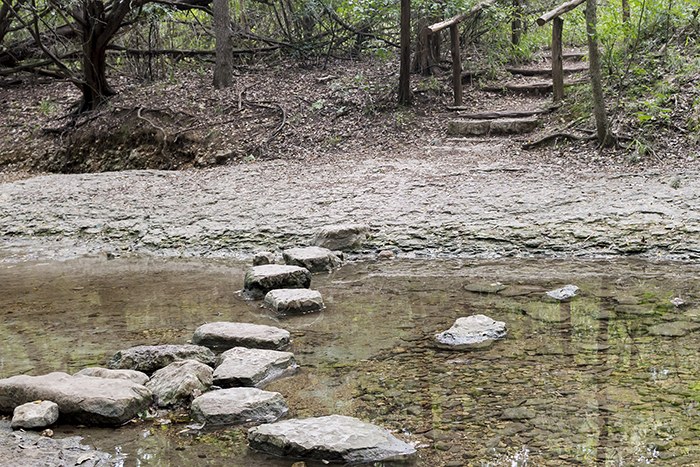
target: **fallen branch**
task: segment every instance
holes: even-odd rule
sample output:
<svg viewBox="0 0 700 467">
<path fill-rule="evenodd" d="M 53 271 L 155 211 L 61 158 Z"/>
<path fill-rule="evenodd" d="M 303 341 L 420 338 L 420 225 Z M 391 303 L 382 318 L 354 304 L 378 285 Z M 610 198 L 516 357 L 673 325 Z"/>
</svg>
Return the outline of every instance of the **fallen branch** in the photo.
<svg viewBox="0 0 700 467">
<path fill-rule="evenodd" d="M 179 57 L 200 56 L 210 56 L 215 55 L 215 50 L 191 50 L 169 49 L 163 49 L 145 50 L 129 48 L 115 45 L 109 45 L 106 49 L 120 51 L 124 52 L 128 55 L 141 56 L 150 56 L 167 55 Z M 239 49 L 231 51 L 235 55 L 242 55 L 253 54 L 278 50 L 280 45 L 251 49 Z"/>
<path fill-rule="evenodd" d="M 560 138 L 577 141 L 588 141 L 593 140 L 598 138 L 594 135 L 586 136 L 580 136 L 568 133 L 554 133 L 543 138 L 537 141 L 531 143 L 527 143 L 522 146 L 522 149 L 527 150 L 535 148 L 545 144 L 556 139 Z"/>
<path fill-rule="evenodd" d="M 479 3 L 473 7 L 470 11 L 466 13 L 462 13 L 455 16 L 442 22 L 436 23 L 428 27 L 429 34 L 435 33 L 441 30 L 463 21 L 471 16 L 476 14 L 486 7 L 496 3 L 496 0 L 484 0 L 483 2 Z"/>
</svg>

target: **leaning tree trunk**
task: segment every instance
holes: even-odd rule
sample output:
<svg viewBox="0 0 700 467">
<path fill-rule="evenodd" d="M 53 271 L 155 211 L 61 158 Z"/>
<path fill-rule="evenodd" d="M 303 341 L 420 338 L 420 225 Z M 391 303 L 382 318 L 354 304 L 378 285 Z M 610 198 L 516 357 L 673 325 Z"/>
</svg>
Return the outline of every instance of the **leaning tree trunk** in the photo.
<svg viewBox="0 0 700 467">
<path fill-rule="evenodd" d="M 213 0 L 213 14 L 216 42 L 215 46 L 216 60 L 213 79 L 214 88 L 220 89 L 232 86 L 233 82 L 233 49 L 231 24 L 228 0 Z"/>
<path fill-rule="evenodd" d="M 597 137 L 600 146 L 605 147 L 612 145 L 613 139 L 610 133 L 603 92 L 601 68 L 597 34 L 596 21 L 597 7 L 596 0 L 586 0 L 586 8 L 585 17 L 587 25 L 587 38 L 589 53 L 589 71 L 593 96 L 594 113 L 596 122 Z"/>
</svg>

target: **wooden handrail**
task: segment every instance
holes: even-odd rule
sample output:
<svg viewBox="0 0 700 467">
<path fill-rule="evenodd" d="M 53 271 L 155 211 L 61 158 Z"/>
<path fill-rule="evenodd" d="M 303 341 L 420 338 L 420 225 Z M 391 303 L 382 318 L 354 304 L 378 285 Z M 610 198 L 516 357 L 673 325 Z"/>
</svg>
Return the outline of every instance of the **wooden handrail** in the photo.
<svg viewBox="0 0 700 467">
<path fill-rule="evenodd" d="M 547 23 L 548 21 L 565 13 L 574 9 L 586 0 L 571 0 L 546 13 L 539 17 L 536 21 L 540 27 Z"/>
<path fill-rule="evenodd" d="M 469 12 L 459 14 L 451 18 L 438 23 L 433 24 L 427 28 L 430 34 L 434 33 L 458 23 L 477 13 L 486 7 L 496 3 L 497 0 L 484 0 L 478 4 L 473 7 Z"/>
</svg>

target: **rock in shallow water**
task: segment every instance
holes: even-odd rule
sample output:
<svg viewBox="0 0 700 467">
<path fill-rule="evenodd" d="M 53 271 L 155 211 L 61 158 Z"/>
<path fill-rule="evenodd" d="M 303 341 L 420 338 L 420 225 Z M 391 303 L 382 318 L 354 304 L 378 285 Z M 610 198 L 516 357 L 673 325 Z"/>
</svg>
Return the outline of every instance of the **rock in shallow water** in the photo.
<svg viewBox="0 0 700 467">
<path fill-rule="evenodd" d="M 224 387 L 253 386 L 263 385 L 286 374 L 292 373 L 297 367 L 293 353 L 261 349 L 252 349 L 237 347 L 224 352 L 219 358 L 220 363 L 213 374 L 214 383 L 218 386 Z"/>
<path fill-rule="evenodd" d="M 232 388 L 213 391 L 197 397 L 193 402 L 191 408 L 191 416 L 196 422 L 211 425 L 227 425 L 245 422 L 264 422 L 269 423 L 276 420 L 287 412 L 288 408 L 282 395 L 276 392 L 265 391 L 255 388 Z"/>
<path fill-rule="evenodd" d="M 146 386 L 154 395 L 159 407 L 165 407 L 182 405 L 188 403 L 198 394 L 207 391 L 213 382 L 211 367 L 195 360 L 184 360 L 175 362 L 155 372 Z"/>
<path fill-rule="evenodd" d="M 320 292 L 308 289 L 277 289 L 267 293 L 264 300 L 264 304 L 275 311 L 280 314 L 302 314 L 320 310 L 323 308 L 324 304 Z"/>
<path fill-rule="evenodd" d="M 386 430 L 351 417 L 336 415 L 312 418 L 302 420 L 296 419 L 282 421 L 249 429 L 248 434 L 249 443 L 252 448 L 268 452 L 275 455 L 304 458 L 333 462 L 376 462 L 384 460 L 405 458 L 417 452 L 412 446 L 397 439 Z"/>
<path fill-rule="evenodd" d="M 305 268 L 311 272 L 326 272 L 338 267 L 341 265 L 341 261 L 333 252 L 326 248 L 313 246 L 302 248 L 294 248 L 283 251 L 283 257 L 286 264 Z"/>
<path fill-rule="evenodd" d="M 128 380 L 138 384 L 145 385 L 149 378 L 146 374 L 140 371 L 132 370 L 116 370 L 98 367 L 89 367 L 79 371 L 73 376 L 88 376 L 112 379 L 117 379 Z"/>
<path fill-rule="evenodd" d="M 484 348 L 488 347 L 496 340 L 505 336 L 507 332 L 505 323 L 496 321 L 484 315 L 476 315 L 457 319 L 455 323 L 450 329 L 434 336 L 438 347 L 457 350 L 463 350 Z"/>
<path fill-rule="evenodd" d="M 161 345 L 157 346 L 138 346 L 125 350 L 121 350 L 114 354 L 108 365 L 109 369 L 128 369 L 151 373 L 176 361 L 187 360 L 196 360 L 208 365 L 213 366 L 215 362 L 215 356 L 209 348 L 196 345 Z"/>
<path fill-rule="evenodd" d="M 553 290 L 546 293 L 549 297 L 558 300 L 564 300 L 576 296 L 579 290 L 579 287 L 569 284 L 559 289 Z"/>
<path fill-rule="evenodd" d="M 343 225 L 334 225 L 321 228 L 315 235 L 311 244 L 333 250 L 352 250 L 360 248 L 367 237 L 369 230 L 369 226 L 362 224 L 347 224 Z"/>
<path fill-rule="evenodd" d="M 311 281 L 311 273 L 305 268 L 297 266 L 283 265 L 262 265 L 251 268 L 245 275 L 243 293 L 244 295 L 253 299 L 262 299 L 267 292 L 275 289 L 298 288 L 309 288 Z"/>
<path fill-rule="evenodd" d="M 145 387 L 129 381 L 81 376 L 71 376 L 65 373 L 55 372 L 47 375 L 37 376 L 22 375 L 0 380 L 0 412 L 10 412 L 17 406 L 36 400 L 50 400 L 58 404 L 61 419 L 65 422 L 89 425 L 120 425 L 135 417 L 139 412 L 147 409 L 153 402 L 152 393 Z"/>
<path fill-rule="evenodd" d="M 290 340 L 290 332 L 276 327 L 247 323 L 225 322 L 216 322 L 203 325 L 196 329 L 193 338 L 193 343 L 219 350 L 229 349 L 235 347 L 243 347 L 269 349 L 280 349 L 288 345 Z"/>
<path fill-rule="evenodd" d="M 45 400 L 41 401 L 36 401 L 18 406 L 14 410 L 11 425 L 12 429 L 32 429 L 43 428 L 51 425 L 57 421 L 59 416 L 59 408 L 57 404 L 50 401 Z"/>
</svg>

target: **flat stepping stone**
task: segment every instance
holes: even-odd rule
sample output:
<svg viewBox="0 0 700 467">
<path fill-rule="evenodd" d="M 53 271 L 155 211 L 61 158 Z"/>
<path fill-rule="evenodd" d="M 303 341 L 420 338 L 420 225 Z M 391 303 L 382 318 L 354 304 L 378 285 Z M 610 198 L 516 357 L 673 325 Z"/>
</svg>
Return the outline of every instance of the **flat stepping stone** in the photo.
<svg viewBox="0 0 700 467">
<path fill-rule="evenodd" d="M 570 284 L 558 289 L 546 292 L 547 296 L 560 301 L 568 299 L 576 296 L 579 290 L 579 287 Z"/>
<path fill-rule="evenodd" d="M 454 120 L 448 122 L 448 135 L 457 136 L 475 136 L 489 134 L 518 134 L 531 132 L 538 126 L 539 120 L 536 116 L 529 118 L 504 118 L 492 120 Z"/>
<path fill-rule="evenodd" d="M 464 290 L 475 293 L 492 294 L 497 293 L 507 288 L 504 284 L 497 283 L 472 283 L 464 285 Z"/>
<path fill-rule="evenodd" d="M 503 338 L 507 333 L 507 329 L 504 322 L 496 321 L 491 318 L 484 315 L 476 315 L 457 319 L 453 326 L 448 330 L 436 335 L 435 338 L 436 345 L 441 348 L 460 350 L 478 349 L 489 347 L 496 340 Z"/>
<path fill-rule="evenodd" d="M 277 289 L 267 293 L 264 299 L 264 304 L 268 307 L 280 314 L 303 314 L 321 310 L 324 306 L 323 300 L 320 292 L 308 289 Z"/>
<path fill-rule="evenodd" d="M 140 371 L 132 370 L 117 370 L 98 367 L 88 367 L 74 374 L 74 376 L 88 376 L 112 379 L 117 379 L 128 380 L 138 384 L 145 385 L 149 378 L 146 374 Z"/>
<path fill-rule="evenodd" d="M 225 322 L 215 322 L 203 325 L 196 329 L 192 340 L 195 344 L 218 350 L 224 350 L 236 347 L 244 347 L 275 350 L 286 347 L 290 341 L 290 332 L 276 327 L 247 323 Z"/>
<path fill-rule="evenodd" d="M 265 391 L 255 388 L 230 388 L 209 392 L 194 399 L 191 406 L 190 415 L 194 421 L 211 426 L 229 425 L 246 422 L 259 422 L 270 423 L 278 419 L 288 411 L 288 407 L 282 395 L 276 392 Z"/>
<path fill-rule="evenodd" d="M 669 322 L 656 325 L 649 328 L 649 333 L 656 336 L 673 337 L 681 337 L 699 329 L 700 329 L 700 325 L 699 323 L 684 321 L 677 321 L 675 322 Z"/>
<path fill-rule="evenodd" d="M 326 248 L 330 250 L 339 250 L 344 251 L 353 250 L 361 248 L 362 244 L 367 237 L 369 232 L 369 226 L 362 224 L 340 224 L 338 225 L 326 226 L 319 229 L 316 233 L 312 241 L 313 245 Z"/>
<path fill-rule="evenodd" d="M 160 345 L 158 346 L 139 346 L 124 350 L 118 351 L 110 360 L 108 365 L 109 369 L 129 369 L 149 373 L 165 367 L 176 361 L 187 360 L 196 360 L 208 365 L 214 366 L 216 358 L 213 352 L 207 347 L 196 345 Z"/>
<path fill-rule="evenodd" d="M 653 304 L 641 304 L 637 305 L 617 305 L 613 308 L 616 313 L 630 315 L 640 315 L 642 316 L 647 315 L 651 315 L 655 314 L 655 309 Z"/>
<path fill-rule="evenodd" d="M 298 366 L 292 353 L 261 349 L 252 349 L 241 347 L 237 347 L 224 352 L 219 358 L 219 363 L 213 374 L 213 380 L 216 385 L 222 387 L 257 386 L 262 386 L 287 374 L 291 374 Z"/>
<path fill-rule="evenodd" d="M 242 292 L 244 295 L 253 299 L 262 299 L 270 290 L 289 288 L 309 288 L 311 281 L 311 274 L 308 269 L 299 266 L 283 265 L 269 265 L 254 266 L 247 272 L 244 281 L 244 287 Z"/>
<path fill-rule="evenodd" d="M 59 414 L 59 408 L 57 404 L 47 400 L 36 401 L 18 406 L 14 410 L 11 425 L 12 429 L 39 429 L 47 427 L 53 424 L 58 420 Z"/>
<path fill-rule="evenodd" d="M 276 455 L 311 459 L 326 462 L 345 462 L 354 463 L 377 462 L 385 460 L 397 460 L 413 455 L 416 451 L 412 446 L 396 438 L 385 429 L 348 416 L 332 415 L 331 416 L 303 419 L 292 419 L 255 427 L 248 430 L 248 438 L 250 447 Z"/>
<path fill-rule="evenodd" d="M 197 395 L 208 390 L 213 383 L 213 371 L 211 367 L 195 360 L 186 360 L 174 362 L 155 372 L 146 386 L 152 392 L 159 407 L 170 407 L 183 405 L 188 403 Z"/>
<path fill-rule="evenodd" d="M 559 303 L 533 302 L 529 302 L 522 305 L 522 309 L 527 315 L 536 320 L 551 323 L 564 323 L 570 316 L 566 313 L 562 313 L 561 308 Z"/>
<path fill-rule="evenodd" d="M 286 264 L 305 268 L 313 273 L 318 272 L 327 272 L 341 265 L 341 260 L 330 250 L 326 248 L 315 246 L 312 247 L 294 248 L 283 251 L 283 257 Z"/>
<path fill-rule="evenodd" d="M 88 425 L 122 425 L 150 407 L 153 402 L 152 393 L 145 387 L 126 380 L 99 378 L 87 376 L 72 376 L 58 371 L 47 375 L 37 376 L 20 375 L 0 380 L 0 412 L 12 412 L 16 406 L 37 400 L 49 400 L 58 404 L 61 419 L 65 422 Z"/>
</svg>

